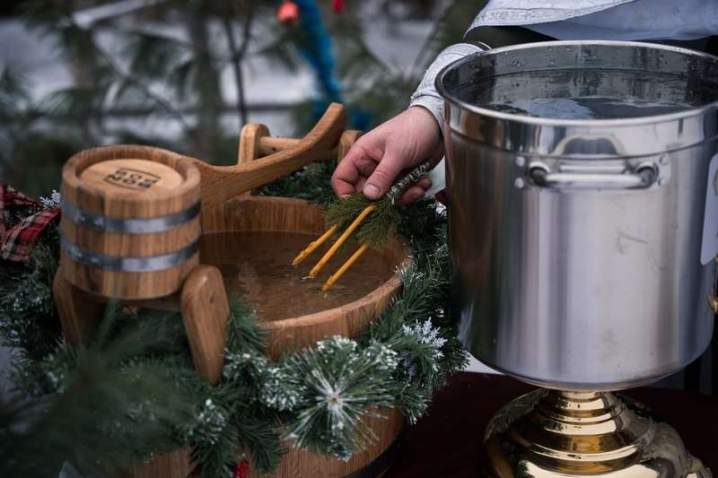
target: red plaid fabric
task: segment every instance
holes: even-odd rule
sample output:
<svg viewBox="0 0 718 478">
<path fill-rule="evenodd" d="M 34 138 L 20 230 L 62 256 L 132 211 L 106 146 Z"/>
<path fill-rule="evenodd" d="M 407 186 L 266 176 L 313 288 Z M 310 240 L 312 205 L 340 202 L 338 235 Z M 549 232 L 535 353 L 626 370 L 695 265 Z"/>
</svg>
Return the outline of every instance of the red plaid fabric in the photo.
<svg viewBox="0 0 718 478">
<path fill-rule="evenodd" d="M 32 248 L 42 233 L 60 214 L 60 208 L 44 209 L 41 204 L 33 200 L 6 184 L 0 184 L 0 257 L 6 260 L 19 262 L 28 260 L 32 254 Z M 10 210 L 29 207 L 38 211 L 30 215 L 8 230 L 7 223 L 7 214 Z"/>
</svg>

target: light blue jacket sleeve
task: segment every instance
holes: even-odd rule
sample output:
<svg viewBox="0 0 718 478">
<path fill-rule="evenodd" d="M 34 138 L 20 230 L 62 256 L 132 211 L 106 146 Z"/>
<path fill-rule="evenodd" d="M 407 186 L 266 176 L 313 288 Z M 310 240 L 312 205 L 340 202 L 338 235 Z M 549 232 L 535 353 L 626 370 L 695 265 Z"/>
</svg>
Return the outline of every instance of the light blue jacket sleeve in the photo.
<svg viewBox="0 0 718 478">
<path fill-rule="evenodd" d="M 465 43 L 461 43 L 450 46 L 440 53 L 436 59 L 427 70 L 421 82 L 416 90 L 411 97 L 410 106 L 420 106 L 425 108 L 430 111 L 437 121 L 443 131 L 443 117 L 444 101 L 437 91 L 435 85 L 435 81 L 438 74 L 442 69 L 454 61 L 476 52 L 482 51 L 482 49 L 474 45 Z"/>
</svg>

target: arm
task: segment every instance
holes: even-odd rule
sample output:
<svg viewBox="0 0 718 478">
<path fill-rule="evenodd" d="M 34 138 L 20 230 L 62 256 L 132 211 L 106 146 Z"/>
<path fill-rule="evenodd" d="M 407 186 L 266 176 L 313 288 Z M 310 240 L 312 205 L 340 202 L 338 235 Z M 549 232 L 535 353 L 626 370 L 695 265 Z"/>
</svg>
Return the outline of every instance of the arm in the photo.
<svg viewBox="0 0 718 478">
<path fill-rule="evenodd" d="M 473 44 L 467 43 L 461 43 L 450 46 L 441 52 L 434 62 L 430 65 L 420 84 L 411 97 L 410 107 L 419 106 L 426 108 L 430 112 L 431 112 L 440 128 L 443 128 L 443 118 L 444 100 L 437 91 L 435 85 L 436 78 L 441 70 L 453 62 L 468 55 L 482 51 L 483 49 Z"/>
<path fill-rule="evenodd" d="M 357 192 L 361 192 L 370 199 L 376 199 L 385 194 L 402 171 L 414 167 L 428 158 L 438 161 L 443 156 L 443 145 L 441 137 L 441 128 L 443 124 L 443 100 L 439 95 L 434 86 L 436 76 L 442 68 L 460 57 L 482 50 L 476 46 L 461 43 L 450 47 L 443 51 L 428 69 L 416 92 L 412 95 L 410 107 L 400 114 L 384 123 L 360 138 L 338 166 L 332 178 L 332 184 L 337 195 L 343 198 Z M 431 184 L 431 179 L 425 177 L 408 189 L 400 199 L 398 204 L 411 202 L 422 197 Z"/>
</svg>

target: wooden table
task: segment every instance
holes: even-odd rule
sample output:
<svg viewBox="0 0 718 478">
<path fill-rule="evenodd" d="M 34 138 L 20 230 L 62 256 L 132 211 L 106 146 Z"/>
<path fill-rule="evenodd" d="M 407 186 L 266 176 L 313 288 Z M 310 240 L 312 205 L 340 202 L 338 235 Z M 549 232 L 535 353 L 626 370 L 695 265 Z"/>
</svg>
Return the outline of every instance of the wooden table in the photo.
<svg viewBox="0 0 718 478">
<path fill-rule="evenodd" d="M 533 387 L 504 376 L 470 373 L 460 373 L 454 376 L 447 387 L 438 392 L 428 414 L 416 425 L 407 429 L 393 465 L 383 477 L 387 478 L 444 477 L 479 477 L 479 451 L 485 427 L 490 419 L 498 409 L 514 398 L 533 389 Z M 652 409 L 655 415 L 665 420 L 676 428 L 690 451 L 714 471 L 718 471 L 718 397 L 710 397 L 674 390 L 651 388 L 638 388 L 627 393 Z"/>
</svg>

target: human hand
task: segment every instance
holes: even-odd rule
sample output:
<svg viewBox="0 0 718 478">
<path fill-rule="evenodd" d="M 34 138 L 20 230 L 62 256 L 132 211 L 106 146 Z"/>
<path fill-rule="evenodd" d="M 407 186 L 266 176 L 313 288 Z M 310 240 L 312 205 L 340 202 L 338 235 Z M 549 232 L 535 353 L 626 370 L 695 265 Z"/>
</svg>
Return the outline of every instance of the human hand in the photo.
<svg viewBox="0 0 718 478">
<path fill-rule="evenodd" d="M 386 193 L 403 171 L 413 168 L 428 158 L 438 161 L 444 152 L 439 127 L 434 117 L 428 110 L 417 106 L 408 109 L 359 138 L 336 168 L 332 178 L 332 185 L 336 194 L 340 197 L 346 197 L 356 192 L 362 192 L 368 199 L 377 199 Z M 425 177 L 408 187 L 396 204 L 406 204 L 421 198 L 431 185 L 431 180 Z"/>
</svg>

